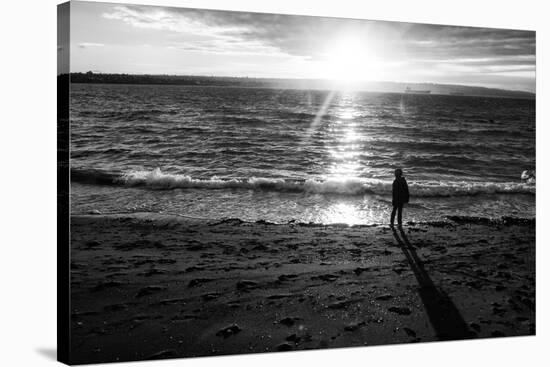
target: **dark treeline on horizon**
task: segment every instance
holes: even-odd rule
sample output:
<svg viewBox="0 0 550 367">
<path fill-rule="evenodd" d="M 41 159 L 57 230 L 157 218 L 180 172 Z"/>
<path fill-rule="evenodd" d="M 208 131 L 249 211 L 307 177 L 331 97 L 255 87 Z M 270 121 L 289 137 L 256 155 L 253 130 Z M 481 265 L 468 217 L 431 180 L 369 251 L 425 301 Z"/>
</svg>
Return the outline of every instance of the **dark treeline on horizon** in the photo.
<svg viewBox="0 0 550 367">
<path fill-rule="evenodd" d="M 151 84 L 174 85 L 204 85 L 227 86 L 269 87 L 277 79 L 267 79 L 240 77 L 199 76 L 185 75 L 165 75 L 137 74 L 121 74 L 99 73 L 88 72 L 84 73 L 70 73 L 71 83 L 85 83 L 128 84 Z"/>
<path fill-rule="evenodd" d="M 288 79 L 245 77 L 211 76 L 181 75 L 124 74 L 106 73 L 95 73 L 90 71 L 85 73 L 80 72 L 70 73 L 70 83 L 79 83 L 112 84 L 164 85 L 224 86 L 262 88 L 299 89 L 326 90 L 338 88 L 339 82 L 335 81 L 315 79 Z M 354 90 L 395 93 L 403 93 L 405 88 L 409 86 L 413 89 L 431 90 L 431 94 L 438 94 L 460 96 L 504 97 L 509 98 L 534 99 L 536 94 L 528 92 L 482 87 L 444 84 L 426 83 L 373 82 L 372 82 L 361 82 L 353 84 Z M 58 77 L 66 78 L 68 74 L 63 74 Z"/>
</svg>

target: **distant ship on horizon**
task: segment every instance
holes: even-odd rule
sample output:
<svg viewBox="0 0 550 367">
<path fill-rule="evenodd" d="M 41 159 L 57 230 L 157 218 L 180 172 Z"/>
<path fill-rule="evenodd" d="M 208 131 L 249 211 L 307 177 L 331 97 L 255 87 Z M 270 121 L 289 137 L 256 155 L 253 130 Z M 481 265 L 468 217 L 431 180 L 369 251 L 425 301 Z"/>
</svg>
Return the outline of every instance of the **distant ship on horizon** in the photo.
<svg viewBox="0 0 550 367">
<path fill-rule="evenodd" d="M 431 92 L 431 90 L 416 90 L 409 88 L 411 87 L 406 87 L 405 92 L 405 93 L 416 94 L 430 94 Z"/>
</svg>

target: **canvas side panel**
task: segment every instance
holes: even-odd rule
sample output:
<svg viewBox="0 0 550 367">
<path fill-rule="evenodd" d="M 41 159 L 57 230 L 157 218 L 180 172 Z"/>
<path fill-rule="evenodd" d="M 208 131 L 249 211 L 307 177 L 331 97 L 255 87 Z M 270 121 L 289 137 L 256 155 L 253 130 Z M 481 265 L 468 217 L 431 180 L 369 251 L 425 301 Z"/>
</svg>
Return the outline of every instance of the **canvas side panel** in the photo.
<svg viewBox="0 0 550 367">
<path fill-rule="evenodd" d="M 57 146 L 57 357 L 59 361 L 67 364 L 70 363 L 70 244 L 69 225 L 70 215 L 69 192 L 70 169 L 69 164 L 69 130 L 70 60 L 70 2 L 58 5 L 57 10 Z"/>
</svg>

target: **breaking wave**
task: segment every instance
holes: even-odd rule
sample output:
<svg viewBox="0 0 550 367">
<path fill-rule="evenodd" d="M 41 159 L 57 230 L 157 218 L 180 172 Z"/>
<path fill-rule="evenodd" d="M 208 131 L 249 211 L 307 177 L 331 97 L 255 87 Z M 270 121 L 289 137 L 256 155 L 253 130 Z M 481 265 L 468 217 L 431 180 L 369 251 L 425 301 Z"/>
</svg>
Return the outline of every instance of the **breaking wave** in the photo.
<svg viewBox="0 0 550 367">
<path fill-rule="evenodd" d="M 388 181 L 361 178 L 341 180 L 328 179 L 324 180 L 304 180 L 269 178 L 227 178 L 213 177 L 209 179 L 200 179 L 182 174 L 163 173 L 159 168 L 149 171 L 109 172 L 85 169 L 71 169 L 71 180 L 76 182 L 106 185 L 114 185 L 132 187 L 143 187 L 155 190 L 188 189 L 242 189 L 264 191 L 343 195 L 354 195 L 375 194 L 386 195 L 391 194 L 392 182 Z M 419 197 L 435 197 L 468 196 L 483 194 L 535 194 L 535 185 L 529 182 L 454 182 L 423 181 L 419 182 L 408 182 L 411 195 Z"/>
</svg>

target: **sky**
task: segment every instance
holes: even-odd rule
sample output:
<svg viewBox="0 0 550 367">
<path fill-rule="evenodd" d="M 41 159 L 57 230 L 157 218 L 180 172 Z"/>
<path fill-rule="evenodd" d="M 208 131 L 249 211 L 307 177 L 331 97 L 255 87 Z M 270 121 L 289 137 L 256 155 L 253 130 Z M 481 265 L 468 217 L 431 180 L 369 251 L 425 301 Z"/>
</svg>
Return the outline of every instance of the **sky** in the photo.
<svg viewBox="0 0 550 367">
<path fill-rule="evenodd" d="M 331 79 L 343 82 L 388 81 L 411 83 L 431 83 L 481 86 L 535 92 L 535 32 L 529 31 L 449 26 L 333 18 L 205 10 L 196 9 L 83 2 L 71 2 L 70 19 L 70 44 L 58 44 L 58 53 L 65 55 L 70 52 L 70 72 L 84 72 L 88 71 L 109 73 L 196 75 Z"/>
</svg>

